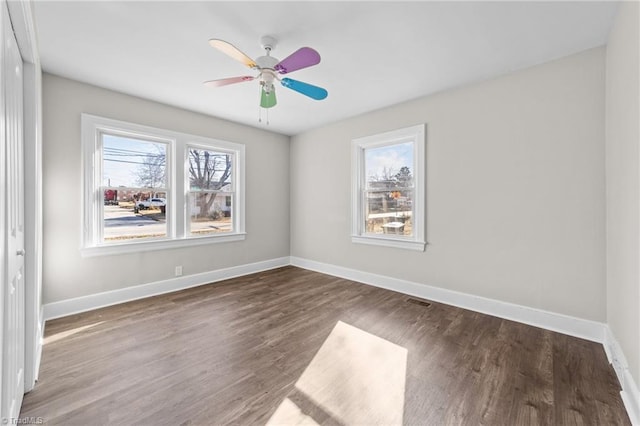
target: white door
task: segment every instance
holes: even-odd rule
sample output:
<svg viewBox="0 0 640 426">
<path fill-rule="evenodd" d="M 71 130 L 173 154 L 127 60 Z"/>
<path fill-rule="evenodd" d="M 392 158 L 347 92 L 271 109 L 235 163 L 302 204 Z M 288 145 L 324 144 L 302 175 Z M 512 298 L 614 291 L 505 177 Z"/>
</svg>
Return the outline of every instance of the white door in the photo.
<svg viewBox="0 0 640 426">
<path fill-rule="evenodd" d="M 6 189 L 5 193 L 6 201 L 6 268 L 7 276 L 4 291 L 2 349 L 2 388 L 1 399 L 3 419 L 18 418 L 24 390 L 25 300 L 24 302 L 24 198 L 23 149 L 22 60 L 9 17 L 6 3 L 2 1 L 2 38 L 3 42 L 1 75 L 4 103 L 1 117 L 5 127 L 0 133 L 5 151 Z"/>
</svg>

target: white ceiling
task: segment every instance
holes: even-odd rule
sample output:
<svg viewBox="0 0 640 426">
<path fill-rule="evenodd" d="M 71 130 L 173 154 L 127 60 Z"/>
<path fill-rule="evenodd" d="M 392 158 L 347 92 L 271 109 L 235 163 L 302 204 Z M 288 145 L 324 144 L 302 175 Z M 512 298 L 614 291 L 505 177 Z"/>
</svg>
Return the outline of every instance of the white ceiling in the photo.
<svg viewBox="0 0 640 426">
<path fill-rule="evenodd" d="M 291 135 L 338 120 L 449 88 L 495 76 L 605 44 L 617 7 L 615 2 L 248 2 L 149 2 L 83 1 L 67 2 L 37 1 L 34 7 L 43 69 L 51 73 L 137 96 L 285 134 Z M 282 60 L 299 47 L 310 46 L 319 51 L 322 61 L 319 65 L 292 73 L 289 77 L 324 87 L 330 92 L 325 101 L 315 101 L 282 87 L 277 87 L 278 105 L 270 111 L 270 126 L 258 123 L 259 88 L 256 81 L 210 89 L 201 84 L 206 80 L 252 74 L 250 70 L 208 45 L 209 38 L 225 39 L 253 58 L 263 54 L 258 39 L 266 33 L 280 39 L 272 55 Z"/>
</svg>

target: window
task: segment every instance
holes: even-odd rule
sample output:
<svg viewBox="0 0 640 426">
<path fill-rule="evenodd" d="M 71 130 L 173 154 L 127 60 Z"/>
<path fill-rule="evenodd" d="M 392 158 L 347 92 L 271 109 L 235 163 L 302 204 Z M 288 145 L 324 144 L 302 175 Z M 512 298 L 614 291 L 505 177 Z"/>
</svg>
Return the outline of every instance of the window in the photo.
<svg viewBox="0 0 640 426">
<path fill-rule="evenodd" d="M 97 229 L 98 239 L 106 243 L 167 237 L 166 201 L 169 190 L 167 180 L 167 151 L 171 141 L 155 141 L 109 133 L 105 130 L 97 135 L 101 143 L 101 185 L 99 192 L 104 196 L 104 205 L 96 212 L 102 215 L 98 220 L 102 225 Z M 165 209 L 159 210 L 164 200 Z"/>
<path fill-rule="evenodd" d="M 158 249 L 244 239 L 244 149 L 243 145 L 154 128 L 83 114 L 82 123 L 84 181 L 83 200 L 84 209 L 82 254 L 86 256 Z"/>
<path fill-rule="evenodd" d="M 188 162 L 189 184 L 188 200 L 190 225 L 189 229 L 191 235 L 203 235 L 215 233 L 233 232 L 233 205 L 232 201 L 235 191 L 235 183 L 233 179 L 233 170 L 234 156 L 233 152 L 214 151 L 204 148 L 189 146 L 188 151 Z"/>
<path fill-rule="evenodd" d="M 425 246 L 424 172 L 425 154 L 425 125 L 420 125 L 352 140 L 352 163 L 353 177 L 352 200 L 352 242 L 411 249 L 423 251 Z"/>
</svg>

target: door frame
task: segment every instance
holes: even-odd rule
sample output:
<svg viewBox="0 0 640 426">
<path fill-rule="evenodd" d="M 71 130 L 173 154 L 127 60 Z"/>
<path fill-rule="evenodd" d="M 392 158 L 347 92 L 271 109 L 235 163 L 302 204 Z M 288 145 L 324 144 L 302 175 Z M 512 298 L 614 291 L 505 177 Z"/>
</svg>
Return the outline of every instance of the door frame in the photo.
<svg viewBox="0 0 640 426">
<path fill-rule="evenodd" d="M 25 392 L 32 390 L 37 380 L 42 350 L 44 319 L 41 300 L 42 290 L 42 105 L 41 101 L 42 91 L 42 77 L 32 1 L 13 1 L 1 0 L 7 7 L 23 62 L 23 113 L 24 127 L 23 131 L 24 149 L 25 251 Z"/>
</svg>

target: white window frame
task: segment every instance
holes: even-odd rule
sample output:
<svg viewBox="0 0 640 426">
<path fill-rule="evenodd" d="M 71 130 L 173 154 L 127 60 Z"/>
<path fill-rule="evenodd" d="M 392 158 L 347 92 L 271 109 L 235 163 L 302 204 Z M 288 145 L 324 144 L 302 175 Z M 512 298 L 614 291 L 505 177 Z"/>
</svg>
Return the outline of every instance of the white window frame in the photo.
<svg viewBox="0 0 640 426">
<path fill-rule="evenodd" d="M 352 242 L 356 243 L 424 251 L 426 246 L 425 233 L 426 224 L 425 215 L 425 167 L 426 161 L 425 150 L 426 124 L 422 124 L 360 138 L 352 139 Z M 364 195 L 366 191 L 365 150 L 375 148 L 399 144 L 413 141 L 414 150 L 413 157 L 414 197 L 412 201 L 412 225 L 413 235 L 409 236 L 390 234 L 376 234 L 366 233 L 365 222 L 365 200 Z"/>
<path fill-rule="evenodd" d="M 106 255 L 194 246 L 206 244 L 244 240 L 246 236 L 245 225 L 245 146 L 241 144 L 193 135 L 86 114 L 81 114 L 82 161 L 82 198 L 83 214 L 80 251 L 83 257 Z M 100 190 L 102 186 L 102 160 L 101 137 L 103 133 L 140 139 L 168 144 L 166 161 L 168 174 L 166 186 L 167 190 L 167 236 L 139 241 L 133 240 L 118 242 L 102 242 L 103 212 L 104 196 Z M 187 196 L 189 188 L 187 151 L 189 146 L 232 153 L 234 159 L 232 180 L 235 192 L 232 220 L 233 224 L 232 232 L 227 233 L 203 235 L 190 235 Z"/>
</svg>

